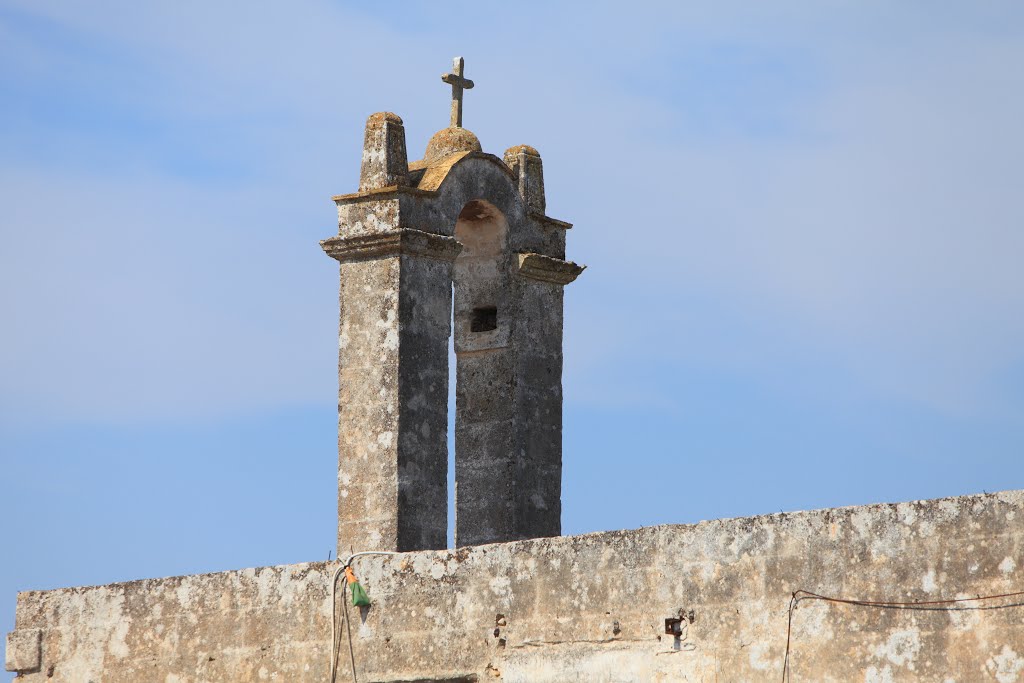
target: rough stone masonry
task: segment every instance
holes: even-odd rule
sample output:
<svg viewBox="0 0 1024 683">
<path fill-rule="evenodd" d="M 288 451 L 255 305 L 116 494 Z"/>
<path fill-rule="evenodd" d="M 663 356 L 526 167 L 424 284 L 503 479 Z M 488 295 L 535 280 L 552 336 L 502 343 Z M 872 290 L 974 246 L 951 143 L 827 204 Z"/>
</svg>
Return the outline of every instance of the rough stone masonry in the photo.
<svg viewBox="0 0 1024 683">
<path fill-rule="evenodd" d="M 358 193 L 336 196 L 340 230 L 320 244 L 340 269 L 339 384 L 339 558 L 370 549 L 394 553 L 351 560 L 373 604 L 344 613 L 338 562 L 293 565 L 18 594 L 15 630 L 6 637 L 6 668 L 22 683 L 244 683 L 260 681 L 329 682 L 333 660 L 339 681 L 386 683 L 497 681 L 533 683 L 675 681 L 711 683 L 777 681 L 893 683 L 907 681 L 1021 683 L 1024 678 L 1024 491 L 890 505 L 878 505 L 560 537 L 563 288 L 583 271 L 564 254 L 567 224 L 546 216 L 541 156 L 532 146 L 512 146 L 501 158 L 483 153 L 477 137 L 462 127 L 462 93 L 473 86 L 458 58 L 452 73 L 441 77 L 453 87 L 452 125 L 432 137 L 421 160 L 408 163 L 403 122 L 393 113 L 368 117 Z M 456 351 L 455 482 L 455 550 L 446 550 L 448 344 Z"/>
<path fill-rule="evenodd" d="M 830 596 L 922 602 L 1019 592 L 1024 555 L 1024 491 L 921 502 L 868 506 L 543 539 L 356 559 L 354 569 L 374 602 L 368 610 L 349 609 L 357 677 L 353 678 L 345 630 L 341 639 L 338 681 L 367 683 L 500 681 L 523 683 L 612 682 L 777 683 L 781 678 L 787 641 L 787 617 L 792 591 L 803 589 Z M 266 681 L 327 683 L 331 650 L 331 580 L 338 562 L 284 566 L 19 594 L 15 632 L 8 638 L 7 667 L 22 672 L 18 683 L 233 683 Z M 1020 597 L 898 610 L 805 600 L 793 611 L 790 681 L 804 683 L 1014 683 L 1024 680 L 1024 619 Z M 665 634 L 665 619 L 679 619 L 678 634 Z"/>
</svg>

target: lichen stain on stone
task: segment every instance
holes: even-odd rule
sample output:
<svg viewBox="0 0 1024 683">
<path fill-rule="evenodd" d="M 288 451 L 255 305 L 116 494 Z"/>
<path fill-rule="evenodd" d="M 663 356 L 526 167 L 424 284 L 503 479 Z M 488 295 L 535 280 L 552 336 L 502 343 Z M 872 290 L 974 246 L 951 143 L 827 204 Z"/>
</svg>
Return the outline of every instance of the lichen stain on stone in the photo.
<svg viewBox="0 0 1024 683">
<path fill-rule="evenodd" d="M 864 683 L 895 683 L 892 667 L 886 664 L 884 667 L 869 666 L 865 672 Z"/>
<path fill-rule="evenodd" d="M 928 594 L 933 594 L 938 590 L 938 586 L 936 582 L 936 573 L 934 568 L 930 568 L 926 574 L 922 577 L 921 584 L 921 589 Z"/>
<path fill-rule="evenodd" d="M 430 163 L 441 160 L 453 154 L 464 152 L 479 152 L 483 149 L 477 136 L 467 129 L 459 127 L 450 127 L 439 131 L 432 136 L 427 146 L 423 161 Z"/>
<path fill-rule="evenodd" d="M 1020 676 L 1024 671 L 1024 657 L 1020 656 L 1008 645 L 1004 644 L 1001 651 L 986 662 L 986 667 L 989 673 L 994 676 L 999 683 L 1018 683 Z"/>
<path fill-rule="evenodd" d="M 920 632 L 914 628 L 893 632 L 885 642 L 874 649 L 873 653 L 876 657 L 888 659 L 888 661 L 897 666 L 905 667 L 912 671 L 915 667 L 915 661 L 921 649 Z"/>
</svg>

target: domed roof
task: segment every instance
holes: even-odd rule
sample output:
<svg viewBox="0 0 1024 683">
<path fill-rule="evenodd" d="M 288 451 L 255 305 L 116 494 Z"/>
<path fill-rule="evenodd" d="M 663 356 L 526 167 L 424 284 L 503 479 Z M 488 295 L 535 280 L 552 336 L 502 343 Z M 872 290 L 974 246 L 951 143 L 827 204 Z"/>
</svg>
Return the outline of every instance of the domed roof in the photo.
<svg viewBox="0 0 1024 683">
<path fill-rule="evenodd" d="M 525 145 L 517 145 L 510 148 L 505 152 L 505 157 L 507 158 L 516 156 L 521 152 L 534 156 L 541 156 L 535 147 L 523 144 Z"/>
<path fill-rule="evenodd" d="M 478 138 L 469 130 L 459 127 L 449 127 L 434 134 L 428 143 L 423 160 L 428 163 L 436 161 L 455 153 L 464 152 L 481 152 L 482 148 Z"/>
</svg>

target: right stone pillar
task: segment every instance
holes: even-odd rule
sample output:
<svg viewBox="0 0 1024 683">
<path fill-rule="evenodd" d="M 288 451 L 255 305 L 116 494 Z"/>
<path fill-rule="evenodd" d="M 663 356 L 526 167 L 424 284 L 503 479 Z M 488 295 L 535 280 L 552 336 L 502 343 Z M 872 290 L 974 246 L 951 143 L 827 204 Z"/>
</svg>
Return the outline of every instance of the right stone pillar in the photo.
<svg viewBox="0 0 1024 683">
<path fill-rule="evenodd" d="M 522 211 L 510 225 L 494 204 L 484 200 L 470 201 L 459 215 L 454 235 L 464 247 L 454 264 L 454 332 L 457 361 L 455 439 L 455 543 L 459 546 L 560 535 L 561 529 L 563 286 L 574 280 L 584 268 L 555 256 L 564 257 L 564 224 L 546 219 L 541 159 L 535 149 L 523 145 L 507 151 L 503 161 L 512 172 Z"/>
</svg>

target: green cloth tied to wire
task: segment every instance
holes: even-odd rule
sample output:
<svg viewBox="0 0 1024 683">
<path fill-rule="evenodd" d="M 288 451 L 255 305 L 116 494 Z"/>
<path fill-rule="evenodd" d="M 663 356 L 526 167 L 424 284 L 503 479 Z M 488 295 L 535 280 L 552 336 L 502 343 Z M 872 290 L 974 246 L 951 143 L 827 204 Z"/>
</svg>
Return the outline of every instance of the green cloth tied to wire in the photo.
<svg viewBox="0 0 1024 683">
<path fill-rule="evenodd" d="M 365 590 L 358 581 L 351 566 L 346 566 L 345 569 L 346 580 L 351 591 L 353 605 L 359 607 L 368 607 L 372 604 Z"/>
</svg>

